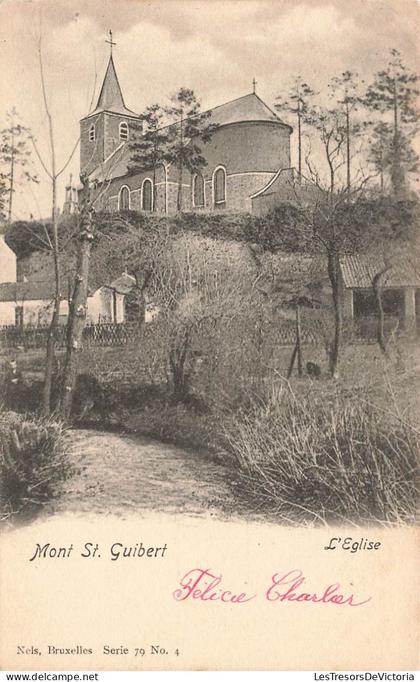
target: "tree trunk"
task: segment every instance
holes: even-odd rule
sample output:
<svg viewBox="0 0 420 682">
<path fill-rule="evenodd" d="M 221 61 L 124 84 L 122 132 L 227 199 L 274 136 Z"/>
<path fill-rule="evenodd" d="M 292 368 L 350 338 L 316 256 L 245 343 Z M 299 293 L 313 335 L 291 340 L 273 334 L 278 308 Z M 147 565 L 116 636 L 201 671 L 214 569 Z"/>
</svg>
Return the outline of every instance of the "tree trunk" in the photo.
<svg viewBox="0 0 420 682">
<path fill-rule="evenodd" d="M 298 349 L 297 344 L 298 343 L 296 343 L 293 350 L 287 374 L 287 379 L 289 379 L 290 378 L 292 374 L 295 361 Z"/>
<path fill-rule="evenodd" d="M 296 311 L 296 344 L 297 352 L 298 370 L 298 374 L 300 378 L 303 374 L 302 363 L 301 337 L 301 335 L 300 307 L 297 304 Z"/>
<path fill-rule="evenodd" d="M 45 110 L 48 121 L 49 138 L 51 157 L 51 172 L 48 174 L 51 179 L 52 197 L 52 247 L 54 271 L 55 288 L 53 313 L 50 326 L 47 344 L 43 393 L 43 412 L 45 416 L 49 416 L 51 409 L 51 393 L 55 356 L 55 349 L 56 337 L 59 320 L 61 296 L 60 285 L 59 258 L 57 202 L 57 178 L 54 133 L 52 116 L 49 109 L 43 70 L 41 46 L 41 40 L 39 40 L 38 50 L 41 80 L 41 84 Z"/>
<path fill-rule="evenodd" d="M 52 181 L 52 227 L 53 233 L 52 237 L 54 278 L 54 284 L 55 288 L 53 313 L 49 329 L 47 342 L 43 394 L 43 415 L 48 416 L 51 410 L 51 392 L 55 359 L 55 348 L 59 319 L 61 298 L 60 285 L 59 258 L 58 232 L 56 199 L 56 178 L 53 174 Z"/>
<path fill-rule="evenodd" d="M 8 222 L 10 225 L 12 218 L 13 193 L 14 191 L 14 137 L 12 134 L 11 154 L 10 177 L 9 195 L 8 216 Z"/>
<path fill-rule="evenodd" d="M 180 143 L 179 148 L 178 171 L 178 180 L 177 203 L 177 211 L 180 212 L 182 211 L 182 192 L 183 170 L 183 117 L 183 113 L 181 109 L 180 130 Z"/>
<path fill-rule="evenodd" d="M 398 118 L 398 93 L 396 80 L 394 77 L 393 94 L 393 123 L 394 127 L 393 134 L 393 148 L 391 170 L 391 181 L 394 194 L 397 200 L 404 198 L 405 192 L 405 175 L 401 160 L 401 142 Z"/>
<path fill-rule="evenodd" d="M 183 171 L 182 164 L 180 161 L 178 168 L 178 181 L 177 202 L 177 211 L 180 212 L 182 211 L 182 191 Z"/>
<path fill-rule="evenodd" d="M 82 348 L 82 338 L 85 325 L 87 308 L 89 267 L 92 241 L 93 241 L 92 218 L 89 212 L 89 217 L 82 222 L 82 229 L 79 238 L 79 245 L 78 260 L 72 299 L 69 314 L 69 322 L 65 366 L 61 388 L 60 405 L 59 413 L 61 418 L 66 421 L 70 418 L 75 386 L 76 384 L 79 354 Z"/>
<path fill-rule="evenodd" d="M 45 416 L 49 416 L 51 409 L 51 393 L 55 362 L 55 350 L 56 338 L 58 326 L 60 310 L 60 298 L 55 297 L 54 300 L 53 312 L 48 332 L 44 378 L 43 395 L 43 406 L 42 411 Z"/>
<path fill-rule="evenodd" d="M 181 343 L 176 345 L 174 344 L 170 352 L 169 360 L 173 381 L 173 389 L 174 397 L 178 400 L 183 400 L 188 393 L 188 377 L 185 371 L 185 365 L 189 348 L 189 331 L 186 329 Z"/>
<path fill-rule="evenodd" d="M 155 212 L 156 208 L 156 162 L 153 167 L 153 182 L 152 201 L 152 212 Z"/>
<path fill-rule="evenodd" d="M 393 143 L 393 150 L 391 170 L 391 181 L 394 195 L 397 200 L 402 200 L 405 196 L 405 175 L 401 160 L 401 147 L 400 134 L 398 131 L 394 134 Z"/>
<path fill-rule="evenodd" d="M 302 148 L 301 125 L 301 104 L 299 99 L 298 102 L 298 113 L 297 111 L 298 117 L 298 183 L 301 184 L 302 161 Z"/>
<path fill-rule="evenodd" d="M 373 279 L 372 284 L 373 289 L 377 305 L 378 318 L 377 325 L 377 341 L 381 351 L 386 357 L 388 356 L 387 343 L 384 331 L 384 312 L 382 298 L 382 289 L 380 285 L 380 280 L 383 274 L 385 274 L 386 270 L 382 270 L 382 271 L 376 274 Z"/>
<path fill-rule="evenodd" d="M 349 104 L 346 98 L 346 159 L 347 181 L 347 192 L 350 193 L 351 183 L 351 151 L 350 128 L 350 121 Z"/>
<path fill-rule="evenodd" d="M 334 251 L 330 251 L 327 256 L 328 262 L 328 273 L 332 289 L 332 293 L 334 314 L 334 334 L 331 346 L 329 350 L 329 370 L 332 378 L 338 378 L 338 365 L 340 348 L 341 348 L 343 318 L 342 311 L 341 288 L 339 276 L 339 255 Z"/>
</svg>

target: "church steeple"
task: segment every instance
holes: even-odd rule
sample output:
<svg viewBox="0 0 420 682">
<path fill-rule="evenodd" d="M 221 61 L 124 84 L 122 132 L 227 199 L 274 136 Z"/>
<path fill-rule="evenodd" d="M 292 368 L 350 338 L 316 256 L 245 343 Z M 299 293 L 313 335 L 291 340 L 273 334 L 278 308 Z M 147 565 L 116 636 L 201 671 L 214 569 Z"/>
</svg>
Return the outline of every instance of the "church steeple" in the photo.
<svg viewBox="0 0 420 682">
<path fill-rule="evenodd" d="M 132 116 L 136 114 L 133 111 L 129 110 L 125 105 L 122 93 L 116 72 L 112 54 L 111 53 L 104 79 L 97 103 L 95 110 L 93 111 L 91 115 L 106 111 L 118 114 Z"/>
<path fill-rule="evenodd" d="M 131 131 L 134 127 L 138 128 L 139 122 L 138 115 L 126 107 L 116 72 L 113 58 L 112 49 L 115 44 L 112 39 L 112 34 L 110 30 L 110 39 L 106 41 L 110 46 L 110 55 L 105 75 L 95 109 L 81 120 L 80 167 L 82 173 L 90 173 L 112 155 L 114 151 L 130 139 Z"/>
</svg>

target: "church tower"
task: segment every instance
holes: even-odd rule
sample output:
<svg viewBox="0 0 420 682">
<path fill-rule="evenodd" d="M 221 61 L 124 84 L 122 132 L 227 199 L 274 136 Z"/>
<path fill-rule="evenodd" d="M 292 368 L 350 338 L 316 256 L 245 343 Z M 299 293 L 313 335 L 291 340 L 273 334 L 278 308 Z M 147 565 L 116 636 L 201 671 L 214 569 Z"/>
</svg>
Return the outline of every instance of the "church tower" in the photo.
<svg viewBox="0 0 420 682">
<path fill-rule="evenodd" d="M 138 116 L 126 107 L 116 72 L 112 54 L 112 34 L 110 31 L 110 40 L 111 52 L 105 76 L 95 109 L 80 121 L 80 174 L 89 174 L 110 156 L 116 149 L 129 140 L 135 123 L 138 125 Z"/>
</svg>

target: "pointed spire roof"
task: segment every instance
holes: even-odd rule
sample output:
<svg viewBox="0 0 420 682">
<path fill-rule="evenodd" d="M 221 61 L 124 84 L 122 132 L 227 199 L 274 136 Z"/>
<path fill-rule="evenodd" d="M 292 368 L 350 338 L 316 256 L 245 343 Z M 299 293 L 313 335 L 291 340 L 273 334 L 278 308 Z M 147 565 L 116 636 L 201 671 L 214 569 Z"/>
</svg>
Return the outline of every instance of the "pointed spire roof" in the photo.
<svg viewBox="0 0 420 682">
<path fill-rule="evenodd" d="M 102 112 L 110 112 L 130 116 L 137 116 L 136 113 L 126 108 L 116 72 L 112 55 L 111 53 L 98 101 L 95 109 L 89 116 Z"/>
</svg>

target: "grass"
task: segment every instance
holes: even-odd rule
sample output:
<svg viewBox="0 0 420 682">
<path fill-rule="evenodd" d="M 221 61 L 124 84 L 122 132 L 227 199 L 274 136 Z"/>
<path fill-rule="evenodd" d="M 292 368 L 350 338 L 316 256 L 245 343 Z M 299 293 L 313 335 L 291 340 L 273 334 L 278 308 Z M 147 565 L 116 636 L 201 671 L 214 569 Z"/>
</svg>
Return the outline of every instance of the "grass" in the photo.
<svg viewBox="0 0 420 682">
<path fill-rule="evenodd" d="M 292 350 L 288 347 L 278 347 L 273 369 L 267 367 L 263 379 L 256 377 L 237 352 L 231 365 L 221 365 L 211 381 L 205 374 L 194 376 L 191 399 L 183 403 L 173 399 L 163 373 L 159 377 L 152 367 L 143 367 L 144 358 L 135 347 L 88 349 L 83 353 L 81 371 L 93 376 L 100 384 L 100 401 L 97 388 L 82 397 L 89 410 L 81 410 L 85 421 L 98 428 L 119 428 L 191 449 L 201 456 L 212 456 L 230 468 L 235 484 L 232 489 L 234 499 L 252 511 L 265 513 L 282 521 L 310 524 L 318 523 L 393 524 L 414 522 L 418 497 L 418 454 L 419 436 L 415 422 L 418 411 L 418 392 L 420 359 L 418 345 L 407 344 L 396 350 L 392 362 L 385 361 L 376 345 L 343 346 L 340 367 L 340 381 L 327 379 L 325 354 L 321 348 L 304 347 L 304 364 L 309 360 L 321 365 L 322 375 L 319 381 L 293 375 L 289 383 L 284 379 Z M 33 354 L 21 362 L 23 373 L 32 371 L 40 360 Z"/>
<path fill-rule="evenodd" d="M 272 390 L 268 397 L 254 403 L 252 409 L 239 414 L 227 433 L 230 449 L 237 459 L 239 481 L 235 488 L 236 492 L 251 500 L 256 509 L 276 514 L 281 519 L 301 523 L 317 523 L 394 524 L 414 522 L 418 503 L 418 471 L 419 431 L 411 424 L 397 415 L 380 409 L 368 400 L 360 400 L 360 393 L 314 392 L 304 395 L 295 392 L 286 384 Z"/>
<path fill-rule="evenodd" d="M 61 423 L 48 419 L 41 419 L 17 414 L 13 412 L 0 412 L 0 518 L 3 523 L 16 517 L 25 518 L 34 516 L 59 494 L 60 484 L 75 473 L 68 457 L 66 435 Z"/>
</svg>

